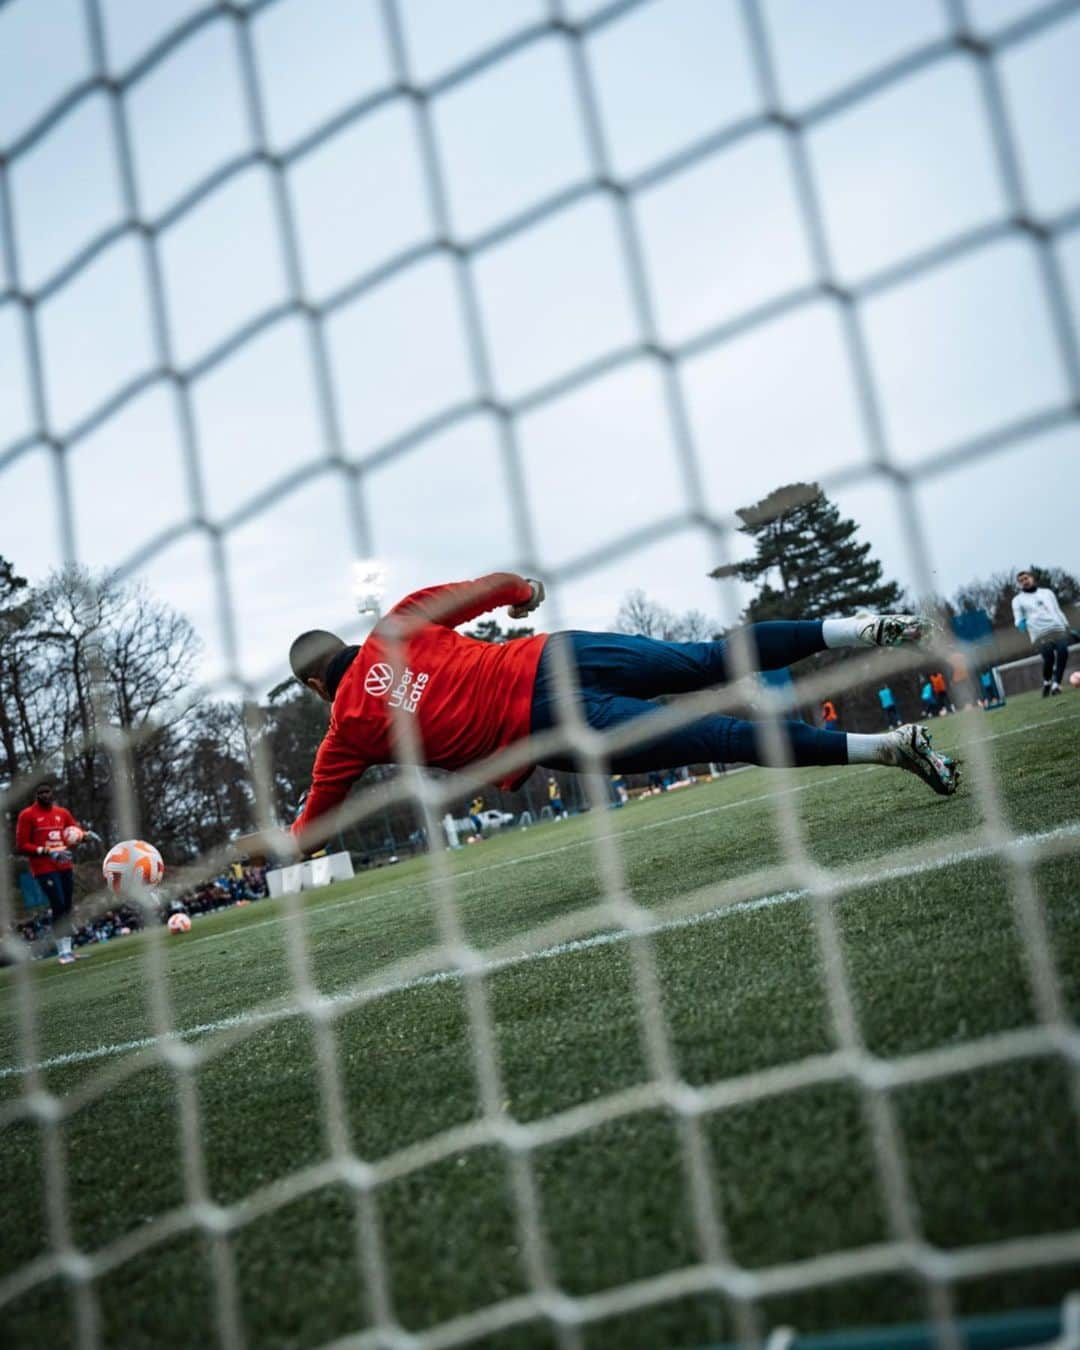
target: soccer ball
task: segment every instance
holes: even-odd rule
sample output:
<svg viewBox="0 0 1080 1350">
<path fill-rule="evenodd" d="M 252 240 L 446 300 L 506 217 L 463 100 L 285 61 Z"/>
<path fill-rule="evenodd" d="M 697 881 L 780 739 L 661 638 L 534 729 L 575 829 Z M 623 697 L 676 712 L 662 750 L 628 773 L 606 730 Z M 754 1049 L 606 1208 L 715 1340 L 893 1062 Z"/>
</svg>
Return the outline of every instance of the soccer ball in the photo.
<svg viewBox="0 0 1080 1350">
<path fill-rule="evenodd" d="M 169 932 L 175 935 L 183 934 L 189 932 L 191 928 L 191 919 L 186 913 L 179 911 L 172 914 L 168 920 L 167 925 Z"/>
<path fill-rule="evenodd" d="M 1080 671 L 1073 671 L 1069 677 L 1069 682 L 1071 686 L 1077 689 L 1080 689 Z"/>
<path fill-rule="evenodd" d="M 102 872 L 106 885 L 118 895 L 138 899 L 147 889 L 160 883 L 164 875 L 165 867 L 160 854 L 154 846 L 141 840 L 127 840 L 116 844 L 109 851 L 102 862 Z"/>
<path fill-rule="evenodd" d="M 68 826 L 63 831 L 63 841 L 68 848 L 73 847 L 82 841 L 86 834 L 81 827 L 75 826 Z"/>
</svg>

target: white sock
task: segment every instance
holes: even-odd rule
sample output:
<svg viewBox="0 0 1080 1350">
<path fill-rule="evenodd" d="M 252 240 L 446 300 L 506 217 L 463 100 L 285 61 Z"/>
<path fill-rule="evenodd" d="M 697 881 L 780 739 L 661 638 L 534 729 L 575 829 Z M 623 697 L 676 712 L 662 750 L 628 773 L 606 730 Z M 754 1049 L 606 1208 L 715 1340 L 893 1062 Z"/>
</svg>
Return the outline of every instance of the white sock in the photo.
<svg viewBox="0 0 1080 1350">
<path fill-rule="evenodd" d="M 822 623 L 822 635 L 826 648 L 845 648 L 860 645 L 857 636 L 858 621 L 856 616 L 846 618 L 834 619 L 825 619 Z"/>
<path fill-rule="evenodd" d="M 72 938 L 69 936 L 58 938 L 58 944 L 59 954 L 66 955 L 71 953 L 72 945 Z"/>
<path fill-rule="evenodd" d="M 847 733 L 848 764 L 873 763 L 891 763 L 892 759 L 888 733 L 872 734 L 863 734 Z"/>
</svg>

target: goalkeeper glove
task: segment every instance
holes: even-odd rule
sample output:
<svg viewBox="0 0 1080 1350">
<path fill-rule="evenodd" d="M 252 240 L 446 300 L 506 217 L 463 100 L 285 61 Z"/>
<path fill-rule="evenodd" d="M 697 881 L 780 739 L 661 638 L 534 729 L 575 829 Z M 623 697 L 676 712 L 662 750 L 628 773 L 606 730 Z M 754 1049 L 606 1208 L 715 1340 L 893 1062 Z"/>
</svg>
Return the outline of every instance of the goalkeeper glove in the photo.
<svg viewBox="0 0 1080 1350">
<path fill-rule="evenodd" d="M 73 854 L 69 849 L 62 847 L 46 847 L 39 850 L 39 852 L 47 855 L 55 862 L 62 864 L 68 864 L 73 862 Z"/>
<path fill-rule="evenodd" d="M 545 597 L 545 588 L 541 581 L 529 578 L 525 578 L 531 589 L 531 595 L 529 600 L 509 607 L 508 613 L 511 618 L 522 619 L 539 607 Z"/>
</svg>

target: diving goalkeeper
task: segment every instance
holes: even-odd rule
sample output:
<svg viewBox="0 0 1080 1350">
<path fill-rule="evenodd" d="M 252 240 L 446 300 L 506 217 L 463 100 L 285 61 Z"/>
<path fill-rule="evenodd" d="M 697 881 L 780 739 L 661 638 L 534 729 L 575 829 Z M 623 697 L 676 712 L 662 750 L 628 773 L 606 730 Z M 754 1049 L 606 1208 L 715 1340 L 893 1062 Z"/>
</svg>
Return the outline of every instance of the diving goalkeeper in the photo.
<svg viewBox="0 0 1080 1350">
<path fill-rule="evenodd" d="M 410 594 L 382 618 L 362 645 L 348 645 L 329 631 L 309 631 L 295 639 L 288 658 L 296 679 L 332 706 L 330 725 L 316 755 L 310 791 L 292 830 L 310 843 L 312 822 L 337 806 L 369 765 L 394 762 L 394 718 L 413 717 L 426 764 L 452 770 L 471 765 L 528 736 L 558 724 L 557 650 L 571 662 L 580 690 L 580 710 L 587 724 L 601 732 L 660 711 L 653 698 L 716 686 L 732 678 L 730 641 L 670 642 L 623 634 L 570 631 L 512 639 L 496 646 L 455 632 L 456 627 L 504 605 L 515 620 L 532 613 L 544 599 L 543 583 L 509 573 L 495 573 L 475 580 L 433 587 Z M 927 731 L 913 724 L 872 736 L 826 731 L 796 720 L 779 723 L 790 762 L 798 766 L 873 763 L 909 770 L 943 796 L 953 795 L 960 781 L 957 763 L 932 749 Z M 859 615 L 851 618 L 757 623 L 742 631 L 754 669 L 778 669 L 827 648 L 916 645 L 929 634 L 929 622 L 915 615 Z M 610 756 L 611 772 L 643 772 L 699 762 L 766 762 L 763 725 L 716 713 L 656 735 Z M 572 756 L 544 756 L 548 767 L 572 771 L 581 767 Z M 513 789 L 529 775 L 531 765 L 498 784 Z"/>
</svg>

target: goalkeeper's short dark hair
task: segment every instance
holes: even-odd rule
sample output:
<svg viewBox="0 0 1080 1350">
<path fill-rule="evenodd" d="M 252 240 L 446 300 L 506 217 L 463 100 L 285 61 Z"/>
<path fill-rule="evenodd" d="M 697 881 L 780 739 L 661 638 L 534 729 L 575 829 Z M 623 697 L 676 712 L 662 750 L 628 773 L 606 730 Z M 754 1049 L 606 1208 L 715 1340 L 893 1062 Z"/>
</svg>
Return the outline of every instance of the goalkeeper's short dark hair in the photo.
<svg viewBox="0 0 1080 1350">
<path fill-rule="evenodd" d="M 310 630 L 297 637 L 291 645 L 289 653 L 289 663 L 295 677 L 305 685 L 309 679 L 325 680 L 327 667 L 331 659 L 344 648 L 345 644 L 337 635 L 323 630 Z"/>
</svg>

